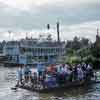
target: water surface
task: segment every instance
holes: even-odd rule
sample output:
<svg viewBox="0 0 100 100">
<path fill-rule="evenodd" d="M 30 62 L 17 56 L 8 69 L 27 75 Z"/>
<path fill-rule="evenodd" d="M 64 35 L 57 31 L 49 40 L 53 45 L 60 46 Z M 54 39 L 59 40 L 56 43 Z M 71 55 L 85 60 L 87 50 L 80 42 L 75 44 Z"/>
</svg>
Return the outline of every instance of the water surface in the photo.
<svg viewBox="0 0 100 100">
<path fill-rule="evenodd" d="M 10 68 L 0 67 L 0 100 L 100 100 L 100 84 L 96 84 L 88 86 L 89 87 L 84 87 L 74 88 L 66 89 L 66 91 L 59 91 L 53 92 L 52 90 L 52 93 L 40 93 L 40 94 L 35 92 L 27 91 L 28 90 L 19 89 L 16 91 L 11 90 L 10 88 L 14 86 L 16 82 L 16 68 Z"/>
</svg>

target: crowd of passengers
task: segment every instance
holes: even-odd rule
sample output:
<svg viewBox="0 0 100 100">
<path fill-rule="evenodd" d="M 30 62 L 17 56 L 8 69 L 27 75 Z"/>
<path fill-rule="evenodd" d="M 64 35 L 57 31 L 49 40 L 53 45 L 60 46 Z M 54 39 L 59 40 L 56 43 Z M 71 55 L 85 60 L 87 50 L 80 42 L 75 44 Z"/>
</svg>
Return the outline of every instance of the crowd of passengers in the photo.
<svg viewBox="0 0 100 100">
<path fill-rule="evenodd" d="M 64 64 L 50 65 L 49 67 L 43 66 L 45 65 L 39 64 L 37 66 L 37 71 L 32 71 L 28 65 L 24 65 L 20 66 L 17 72 L 18 82 L 17 80 L 17 85 L 21 84 L 24 85 L 28 83 L 30 83 L 33 87 L 37 87 L 37 85 L 41 85 L 43 88 L 50 87 L 55 87 L 65 85 L 69 82 L 78 82 L 76 81 L 81 82 L 86 80 L 90 80 L 91 78 L 92 76 L 93 78 L 93 70 L 91 64 L 87 64 L 83 63 L 81 64 L 72 65 L 68 64 Z"/>
</svg>

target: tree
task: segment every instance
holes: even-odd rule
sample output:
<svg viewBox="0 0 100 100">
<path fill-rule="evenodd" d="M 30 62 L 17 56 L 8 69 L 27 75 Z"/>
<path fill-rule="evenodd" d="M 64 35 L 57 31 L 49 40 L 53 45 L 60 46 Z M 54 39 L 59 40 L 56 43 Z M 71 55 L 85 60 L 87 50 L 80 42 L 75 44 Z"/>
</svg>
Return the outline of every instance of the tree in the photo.
<svg viewBox="0 0 100 100">
<path fill-rule="evenodd" d="M 80 42 L 81 42 L 81 45 L 82 47 L 90 45 L 89 44 L 89 39 L 85 38 L 82 38 Z"/>
</svg>

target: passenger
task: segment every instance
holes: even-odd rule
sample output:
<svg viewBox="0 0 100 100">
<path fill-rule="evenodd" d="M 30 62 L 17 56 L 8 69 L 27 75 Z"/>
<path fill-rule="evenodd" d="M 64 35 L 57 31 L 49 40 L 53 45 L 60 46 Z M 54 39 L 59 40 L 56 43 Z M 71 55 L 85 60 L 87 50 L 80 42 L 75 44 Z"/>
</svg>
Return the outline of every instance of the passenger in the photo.
<svg viewBox="0 0 100 100">
<path fill-rule="evenodd" d="M 49 74 L 46 74 L 45 84 L 47 88 L 52 88 L 57 86 L 57 83 L 56 78 Z"/>
<path fill-rule="evenodd" d="M 90 80 L 91 77 L 93 77 L 93 70 L 91 66 L 89 65 L 91 64 L 88 64 L 86 70 L 87 79 Z"/>
<path fill-rule="evenodd" d="M 51 69 L 52 74 L 55 74 L 56 69 L 54 65 L 53 66 L 52 64 Z"/>
<path fill-rule="evenodd" d="M 60 79 L 59 78 L 60 74 L 59 76 L 60 72 L 61 68 L 60 69 L 61 65 L 62 64 L 57 64 L 56 67 L 57 70 L 55 71 L 57 71 L 56 76 L 57 83 L 60 84 Z"/>
<path fill-rule="evenodd" d="M 66 81 L 72 81 L 72 76 L 73 78 L 72 74 L 72 70 L 69 68 L 67 68 Z"/>
<path fill-rule="evenodd" d="M 62 73 L 63 77 L 62 75 L 63 79 L 64 84 L 69 80 L 71 73 L 70 69 L 68 65 L 63 64 L 62 67 Z"/>
<path fill-rule="evenodd" d="M 71 67 L 67 64 L 65 64 L 65 68 L 68 69 Z"/>
<path fill-rule="evenodd" d="M 91 67 L 89 63 L 87 66 L 87 71 L 91 71 L 92 69 L 92 65 Z"/>
<path fill-rule="evenodd" d="M 60 73 L 61 71 L 61 64 L 57 64 L 59 65 L 56 65 L 57 69 L 57 73 Z"/>
<path fill-rule="evenodd" d="M 73 81 L 74 81 L 78 80 L 78 76 L 77 65 L 74 65 L 73 68 Z"/>
<path fill-rule="evenodd" d="M 71 83 L 73 79 L 73 76 L 72 69 L 70 65 L 66 65 L 68 66 L 65 65 L 65 71 L 66 82 L 70 81 Z"/>
<path fill-rule="evenodd" d="M 87 64 L 83 63 L 80 65 L 82 66 L 82 70 L 85 71 L 86 71 L 86 65 Z"/>
<path fill-rule="evenodd" d="M 24 72 L 24 80 L 26 83 L 30 81 L 31 71 L 29 66 L 28 65 L 24 65 L 23 74 Z"/>
<path fill-rule="evenodd" d="M 45 83 L 45 87 L 48 88 L 50 84 L 50 76 L 47 72 L 46 74 Z"/>
<path fill-rule="evenodd" d="M 80 65 L 79 64 L 77 70 L 78 76 L 78 80 L 81 81 L 84 79 L 84 75 Z"/>
<path fill-rule="evenodd" d="M 81 64 L 84 76 L 84 78 L 85 80 L 87 76 L 86 73 L 86 65 L 87 64 L 83 63 Z"/>
<path fill-rule="evenodd" d="M 70 74 L 69 75 L 69 81 L 72 82 L 73 78 L 73 70 L 71 65 L 70 64 L 69 70 Z"/>
<path fill-rule="evenodd" d="M 45 88 L 45 82 L 46 76 L 46 72 L 43 72 L 42 76 L 40 76 L 40 80 L 39 80 L 42 87 L 43 88 Z"/>
<path fill-rule="evenodd" d="M 17 82 L 17 86 L 21 84 L 22 86 L 23 82 L 23 74 L 22 69 L 23 71 L 22 66 L 19 66 L 18 70 L 17 71 L 17 80 L 18 78 Z"/>
<path fill-rule="evenodd" d="M 68 69 L 68 66 L 64 64 L 62 66 L 62 72 L 66 74 Z"/>
<path fill-rule="evenodd" d="M 40 79 L 40 76 L 43 76 L 43 74 L 45 71 L 45 66 L 43 64 L 39 63 L 37 65 L 38 75 Z"/>
<path fill-rule="evenodd" d="M 59 85 L 63 85 L 64 84 L 66 79 L 64 71 L 64 66 L 62 65 L 60 65 L 58 70 L 58 74 L 57 78 L 58 76 L 58 81 Z"/>
<path fill-rule="evenodd" d="M 32 87 L 35 87 L 33 88 L 37 87 L 38 81 L 38 76 L 36 72 L 35 71 L 31 77 Z"/>
</svg>

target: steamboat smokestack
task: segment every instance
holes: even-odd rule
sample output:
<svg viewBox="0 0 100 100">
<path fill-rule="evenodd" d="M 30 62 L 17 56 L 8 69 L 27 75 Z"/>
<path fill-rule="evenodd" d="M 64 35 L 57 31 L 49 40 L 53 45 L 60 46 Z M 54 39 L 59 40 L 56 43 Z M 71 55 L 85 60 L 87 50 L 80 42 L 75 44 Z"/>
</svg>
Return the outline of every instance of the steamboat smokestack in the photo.
<svg viewBox="0 0 100 100">
<path fill-rule="evenodd" d="M 57 41 L 60 42 L 60 37 L 59 26 L 59 22 L 57 22 Z"/>
</svg>

